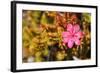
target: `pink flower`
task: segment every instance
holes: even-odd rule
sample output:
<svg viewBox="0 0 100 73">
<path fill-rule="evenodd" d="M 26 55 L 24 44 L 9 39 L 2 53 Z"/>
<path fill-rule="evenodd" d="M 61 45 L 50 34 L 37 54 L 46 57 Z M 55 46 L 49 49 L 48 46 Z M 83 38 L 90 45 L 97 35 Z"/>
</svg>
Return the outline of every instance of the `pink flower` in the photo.
<svg viewBox="0 0 100 73">
<path fill-rule="evenodd" d="M 67 27 L 67 31 L 63 32 L 62 33 L 63 43 L 68 45 L 69 48 L 72 48 L 75 42 L 76 45 L 80 45 L 81 42 L 80 39 L 83 38 L 84 33 L 80 30 L 80 26 L 78 24 L 72 25 L 73 24 L 68 24 Z"/>
</svg>

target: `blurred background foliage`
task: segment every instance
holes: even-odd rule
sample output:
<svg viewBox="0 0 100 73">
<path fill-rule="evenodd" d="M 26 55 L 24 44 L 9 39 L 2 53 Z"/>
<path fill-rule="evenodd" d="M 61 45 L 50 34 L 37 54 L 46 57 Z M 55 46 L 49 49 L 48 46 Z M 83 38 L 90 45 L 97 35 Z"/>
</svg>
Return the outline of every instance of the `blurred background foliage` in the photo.
<svg viewBox="0 0 100 73">
<path fill-rule="evenodd" d="M 89 13 L 83 13 L 65 12 L 47 11 L 41 11 L 27 10 L 23 10 L 22 15 L 22 45 L 23 43 L 22 50 L 22 57 L 23 57 L 22 61 L 26 63 L 29 62 L 38 62 L 55 61 L 62 61 L 73 60 L 80 59 L 78 60 L 90 59 L 91 57 L 91 25 L 91 14 Z M 80 46 L 75 46 L 74 44 L 74 47 L 70 49 L 64 45 L 63 46 L 62 40 L 61 33 L 65 30 L 67 23 L 78 24 L 81 26 L 81 30 L 85 33 L 85 37 L 83 38 Z"/>
</svg>

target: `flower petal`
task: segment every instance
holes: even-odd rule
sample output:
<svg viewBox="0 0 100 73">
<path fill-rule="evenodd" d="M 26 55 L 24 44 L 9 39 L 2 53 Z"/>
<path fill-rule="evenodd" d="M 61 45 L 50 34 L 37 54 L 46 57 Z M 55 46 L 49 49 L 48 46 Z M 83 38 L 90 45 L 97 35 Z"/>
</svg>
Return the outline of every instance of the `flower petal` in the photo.
<svg viewBox="0 0 100 73">
<path fill-rule="evenodd" d="M 65 45 L 67 43 L 69 39 L 67 38 L 63 38 L 63 40 L 62 40 Z"/>
<path fill-rule="evenodd" d="M 78 45 L 80 45 L 81 42 L 80 41 L 77 37 L 75 40 L 75 44 Z"/>
<path fill-rule="evenodd" d="M 80 28 L 78 24 L 75 24 L 74 27 L 73 33 L 77 33 L 80 29 Z"/>
<path fill-rule="evenodd" d="M 69 40 L 68 43 L 68 47 L 71 48 L 73 47 L 74 43 L 74 41 L 73 40 Z"/>
<path fill-rule="evenodd" d="M 68 24 L 67 27 L 67 31 L 71 32 L 72 34 L 73 30 L 73 25 L 72 24 Z"/>
<path fill-rule="evenodd" d="M 83 38 L 84 37 L 84 33 L 81 31 L 78 32 L 74 35 L 79 38 Z"/>
<path fill-rule="evenodd" d="M 70 34 L 70 32 L 62 32 L 62 37 L 65 38 L 69 36 Z"/>
</svg>

